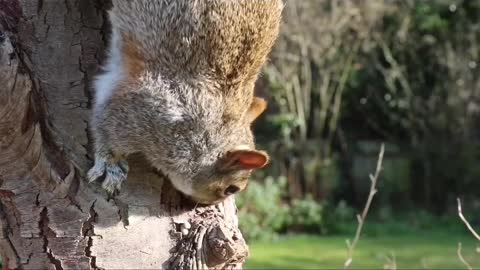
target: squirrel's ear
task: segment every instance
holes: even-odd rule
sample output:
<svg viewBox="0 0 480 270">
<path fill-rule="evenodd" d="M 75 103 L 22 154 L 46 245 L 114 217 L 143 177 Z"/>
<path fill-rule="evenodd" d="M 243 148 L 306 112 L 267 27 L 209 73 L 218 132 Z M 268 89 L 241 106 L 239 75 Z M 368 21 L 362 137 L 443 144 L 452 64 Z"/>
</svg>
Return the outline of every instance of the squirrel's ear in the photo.
<svg viewBox="0 0 480 270">
<path fill-rule="evenodd" d="M 256 119 L 265 111 L 267 107 L 267 103 L 263 98 L 255 97 L 254 97 L 252 102 L 247 112 L 247 116 L 248 122 L 252 122 Z"/>
<path fill-rule="evenodd" d="M 269 157 L 267 153 L 263 151 L 238 149 L 239 150 L 234 150 L 227 152 L 226 156 L 219 161 L 219 169 L 223 171 L 243 170 L 247 170 L 258 169 L 263 168 L 269 162 Z"/>
</svg>

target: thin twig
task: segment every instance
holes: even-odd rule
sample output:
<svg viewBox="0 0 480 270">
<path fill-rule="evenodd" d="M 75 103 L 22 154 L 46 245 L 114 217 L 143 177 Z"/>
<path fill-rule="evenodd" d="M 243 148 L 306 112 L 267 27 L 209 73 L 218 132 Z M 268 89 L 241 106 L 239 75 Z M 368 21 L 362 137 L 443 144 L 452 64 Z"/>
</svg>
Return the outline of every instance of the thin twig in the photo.
<svg viewBox="0 0 480 270">
<path fill-rule="evenodd" d="M 460 198 L 457 198 L 458 210 L 458 214 L 460 218 L 466 226 L 476 239 L 480 241 L 480 237 L 476 231 L 473 228 L 463 214 L 461 202 Z M 462 243 L 459 242 L 458 245 L 457 253 L 458 257 L 463 264 L 467 267 L 467 269 L 471 270 L 473 269 L 471 266 L 465 259 L 462 255 L 461 251 L 462 249 Z"/>
<path fill-rule="evenodd" d="M 387 263 L 384 267 L 384 269 L 393 270 L 397 270 L 397 265 L 396 260 L 395 253 L 392 251 L 390 255 L 391 256 L 385 255 L 385 260 L 386 258 Z"/>
<path fill-rule="evenodd" d="M 426 258 L 422 258 L 421 260 L 422 268 L 425 269 L 429 269 L 428 264 L 427 266 Z"/>
<path fill-rule="evenodd" d="M 462 243 L 459 242 L 458 245 L 457 253 L 458 257 L 462 263 L 466 266 L 468 270 L 472 270 L 473 269 L 470 264 L 466 261 L 462 255 L 461 251 L 462 249 Z"/>
<path fill-rule="evenodd" d="M 463 215 L 461 202 L 460 198 L 457 198 L 458 208 L 458 214 L 460 218 L 464 223 L 469 230 L 474 236 L 476 239 L 480 241 L 480 236 L 473 228 Z"/>
<path fill-rule="evenodd" d="M 348 252 L 348 256 L 346 262 L 345 260 L 344 269 L 348 269 L 353 261 L 353 253 L 356 245 L 359 240 L 364 223 L 366 219 L 367 214 L 374 196 L 377 192 L 376 185 L 379 175 L 382 169 L 382 165 L 385 147 L 383 143 L 382 143 L 379 155 L 377 162 L 377 166 L 376 168 L 375 175 L 369 175 L 371 181 L 371 185 L 370 190 L 366 204 L 361 216 L 359 215 L 357 216 L 358 224 L 354 240 L 351 244 L 347 239 Z"/>
</svg>

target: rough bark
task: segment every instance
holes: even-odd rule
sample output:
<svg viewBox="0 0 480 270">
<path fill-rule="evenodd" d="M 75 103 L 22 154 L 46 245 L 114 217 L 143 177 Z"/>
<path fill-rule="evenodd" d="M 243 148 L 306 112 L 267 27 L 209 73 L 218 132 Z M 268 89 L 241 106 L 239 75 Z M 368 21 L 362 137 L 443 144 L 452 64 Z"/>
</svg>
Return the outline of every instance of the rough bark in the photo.
<svg viewBox="0 0 480 270">
<path fill-rule="evenodd" d="M 235 203 L 232 199 L 216 206 L 200 207 L 192 204 L 173 189 L 168 181 L 148 166 L 141 156 L 131 157 L 129 178 L 118 197 L 110 198 L 95 184 L 87 184 L 83 177 L 92 163 L 90 156 L 91 139 L 87 136 L 91 97 L 90 83 L 101 61 L 107 37 L 105 18 L 106 0 L 0 0 L 0 236 L 0 250 L 4 269 L 102 269 L 179 268 L 183 269 L 218 268 L 239 268 L 248 254 L 248 249 L 237 226 Z"/>
</svg>

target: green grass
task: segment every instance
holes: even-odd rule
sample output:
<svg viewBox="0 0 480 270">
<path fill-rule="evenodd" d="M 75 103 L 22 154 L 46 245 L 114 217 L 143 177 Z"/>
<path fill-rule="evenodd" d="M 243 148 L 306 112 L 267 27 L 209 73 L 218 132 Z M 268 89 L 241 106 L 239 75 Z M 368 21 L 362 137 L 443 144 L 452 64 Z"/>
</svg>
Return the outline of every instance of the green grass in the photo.
<svg viewBox="0 0 480 270">
<path fill-rule="evenodd" d="M 463 248 L 462 256 L 477 270 L 480 266 L 480 254 L 476 250 L 480 243 L 475 241 L 470 235 L 456 232 L 451 233 L 446 232 L 426 232 L 414 234 L 367 237 L 362 237 L 359 242 L 355 251 L 352 265 L 352 269 L 383 269 L 388 260 L 384 257 L 394 252 L 398 269 L 466 269 L 457 256 L 457 249 L 458 241 L 462 242 Z M 345 240 L 351 236 L 331 236 L 325 237 L 300 235 L 302 236 L 288 236 L 273 242 L 257 242 L 249 243 L 251 254 L 244 269 L 343 269 L 343 265 L 346 258 L 346 247 Z"/>
</svg>

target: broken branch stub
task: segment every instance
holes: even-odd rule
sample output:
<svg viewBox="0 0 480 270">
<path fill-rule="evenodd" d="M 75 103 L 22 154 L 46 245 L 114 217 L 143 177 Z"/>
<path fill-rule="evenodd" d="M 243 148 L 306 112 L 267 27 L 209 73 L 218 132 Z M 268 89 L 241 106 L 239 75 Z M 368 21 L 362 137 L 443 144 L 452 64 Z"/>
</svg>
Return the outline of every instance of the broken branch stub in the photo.
<svg viewBox="0 0 480 270">
<path fill-rule="evenodd" d="M 241 233 L 236 225 L 236 220 L 230 220 L 226 219 L 225 210 L 224 206 L 234 206 L 233 198 L 229 198 L 227 201 L 219 205 L 213 206 L 198 207 L 193 211 L 183 214 L 173 219 L 176 224 L 189 224 L 191 228 L 186 236 L 177 230 L 172 232 L 173 236 L 178 238 L 177 244 L 171 251 L 171 258 L 166 264 L 166 268 L 171 269 L 240 269 L 245 260 L 249 256 L 248 247 Z M 182 225 L 178 227 L 186 227 Z"/>
</svg>

